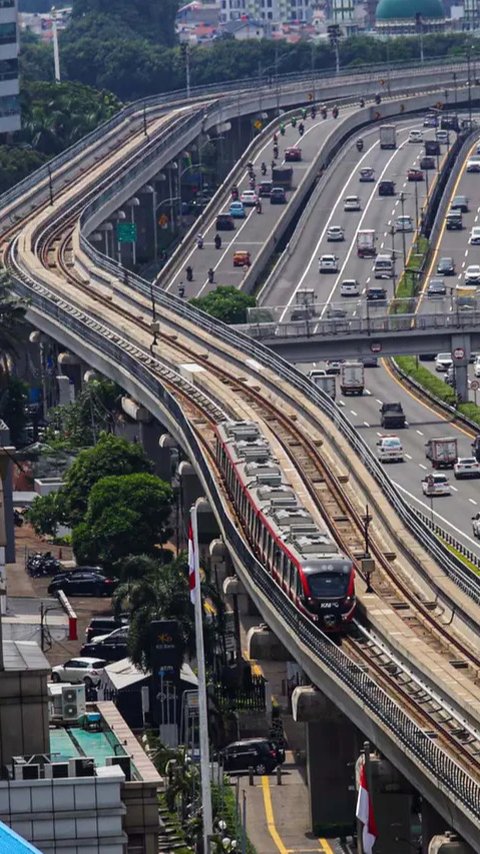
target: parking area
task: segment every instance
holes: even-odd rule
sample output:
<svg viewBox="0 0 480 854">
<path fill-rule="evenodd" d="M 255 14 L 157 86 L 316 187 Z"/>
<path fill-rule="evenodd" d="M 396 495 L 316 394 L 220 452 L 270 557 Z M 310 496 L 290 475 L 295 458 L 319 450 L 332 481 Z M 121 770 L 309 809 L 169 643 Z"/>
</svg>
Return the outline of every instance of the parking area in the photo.
<svg viewBox="0 0 480 854">
<path fill-rule="evenodd" d="M 55 610 L 49 610 L 45 617 L 46 635 L 48 639 L 49 622 L 57 612 L 62 614 L 61 610 L 56 611 L 56 601 L 46 592 L 51 579 L 47 577 L 31 578 L 25 569 L 26 555 L 36 551 L 42 552 L 51 551 L 54 556 L 66 560 L 71 559 L 71 548 L 51 546 L 36 535 L 30 525 L 24 523 L 23 527 L 15 529 L 17 562 L 7 565 L 7 589 L 9 598 L 20 599 L 35 599 L 44 603 L 48 608 L 53 607 Z M 77 641 L 71 641 L 67 639 L 57 640 L 53 639 L 51 647 L 46 646 L 45 653 L 47 658 L 52 666 L 62 663 L 71 657 L 78 654 L 85 637 L 85 630 L 92 616 L 111 613 L 110 599 L 91 597 L 72 597 L 71 604 L 77 616 Z"/>
</svg>

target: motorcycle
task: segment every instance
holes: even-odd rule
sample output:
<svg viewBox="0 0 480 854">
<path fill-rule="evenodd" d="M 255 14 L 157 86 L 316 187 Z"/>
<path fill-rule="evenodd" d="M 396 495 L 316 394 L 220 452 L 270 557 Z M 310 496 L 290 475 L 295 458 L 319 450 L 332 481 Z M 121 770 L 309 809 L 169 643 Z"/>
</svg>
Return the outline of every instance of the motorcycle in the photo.
<svg viewBox="0 0 480 854">
<path fill-rule="evenodd" d="M 187 266 L 186 271 L 186 277 L 188 282 L 192 282 L 193 280 L 193 270 L 191 266 Z"/>
<path fill-rule="evenodd" d="M 262 205 L 260 200 L 258 200 L 256 206 L 256 210 L 257 214 L 261 214 L 262 212 Z"/>
<path fill-rule="evenodd" d="M 215 247 L 218 251 L 220 249 L 222 244 L 222 240 L 219 234 L 216 234 L 215 238 L 214 239 Z"/>
<path fill-rule="evenodd" d="M 317 108 L 313 107 L 311 109 L 311 118 L 314 119 L 316 118 L 316 109 Z"/>
<path fill-rule="evenodd" d="M 261 172 L 262 176 L 265 176 L 267 172 L 267 167 L 265 163 L 266 162 L 262 162 L 261 167 Z"/>
<path fill-rule="evenodd" d="M 303 123 L 300 123 L 299 126 L 299 132 L 300 136 L 303 136 L 304 132 L 304 127 Z"/>
<path fill-rule="evenodd" d="M 365 105 L 365 102 L 363 98 L 361 99 L 359 104 L 362 109 Z"/>
<path fill-rule="evenodd" d="M 239 197 L 238 189 L 236 186 L 232 188 L 231 193 L 231 197 L 233 201 L 237 201 Z"/>
<path fill-rule="evenodd" d="M 36 577 L 51 576 L 60 570 L 60 563 L 52 554 L 48 552 L 46 553 L 35 553 L 28 558 L 27 565 L 27 572 L 32 577 Z"/>
<path fill-rule="evenodd" d="M 204 244 L 204 240 L 202 235 L 198 235 L 197 238 L 197 248 L 199 249 L 203 249 Z"/>
<path fill-rule="evenodd" d="M 283 137 L 285 134 L 285 126 L 282 124 L 280 127 L 280 133 Z"/>
<path fill-rule="evenodd" d="M 358 139 L 356 143 L 356 147 L 359 152 L 360 152 L 363 150 L 364 146 L 363 140 L 362 139 Z"/>
<path fill-rule="evenodd" d="M 381 103 L 381 98 L 380 94 L 376 94 L 375 97 L 375 104 L 377 104 L 377 105 Z"/>
<path fill-rule="evenodd" d="M 208 271 L 208 279 L 209 283 L 213 283 L 214 281 L 214 272 L 213 268 L 210 268 Z"/>
<path fill-rule="evenodd" d="M 337 106 L 334 106 L 332 109 L 332 114 L 333 118 L 337 118 L 339 114 L 339 110 Z"/>
<path fill-rule="evenodd" d="M 321 112 L 322 119 L 326 119 L 327 117 L 327 109 L 324 107 L 322 107 L 320 112 Z"/>
<path fill-rule="evenodd" d="M 274 159 L 278 159 L 279 155 L 279 151 L 278 146 L 274 146 L 273 151 L 273 153 Z"/>
</svg>

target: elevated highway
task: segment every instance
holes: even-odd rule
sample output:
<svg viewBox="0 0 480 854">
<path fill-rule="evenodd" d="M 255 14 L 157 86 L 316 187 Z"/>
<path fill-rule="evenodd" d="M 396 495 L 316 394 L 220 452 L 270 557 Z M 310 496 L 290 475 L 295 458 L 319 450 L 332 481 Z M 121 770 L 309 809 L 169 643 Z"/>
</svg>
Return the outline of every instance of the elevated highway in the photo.
<svg viewBox="0 0 480 854">
<path fill-rule="evenodd" d="M 131 116 L 133 133 L 107 153 L 95 142 L 82 153 L 61 186 L 54 167 L 56 197 L 53 205 L 41 203 L 39 180 L 10 200 L 10 225 L 3 233 L 3 263 L 13 274 L 18 292 L 29 297 L 31 322 L 71 349 L 94 368 L 118 381 L 177 437 L 194 464 L 230 550 L 237 572 L 263 615 L 308 675 L 358 726 L 477 851 L 480 814 L 478 760 L 464 744 L 413 697 L 399 699 L 395 677 L 386 675 L 380 680 L 317 631 L 298 611 L 257 561 L 228 502 L 213 459 L 212 426 L 227 417 L 260 421 L 315 514 L 322 507 L 336 508 L 335 536 L 354 560 L 363 541 L 362 507 L 367 499 L 376 510 L 371 543 L 380 571 L 375 594 L 366 593 L 360 580 L 357 591 L 366 608 L 389 608 L 382 598 L 385 588 L 406 599 L 440 646 L 439 661 L 445 693 L 460 700 L 460 687 L 448 662 L 452 647 L 466 660 L 468 675 L 480 666 L 475 649 L 480 586 L 400 498 L 366 446 L 341 413 L 298 372 L 261 345 L 213 321 L 167 293 L 155 290 L 161 325 L 152 344 L 151 286 L 131 275 L 127 284 L 108 263 L 101 261 L 75 233 L 81 211 L 89 201 L 88 215 L 100 218 L 115 202 L 131 193 L 135 182 L 146 180 L 157 154 L 184 145 L 185 129 L 177 126 L 172 140 L 168 123 L 186 121 L 192 133 L 205 120 L 203 106 L 200 117 L 194 108 L 178 108 L 151 120 L 146 146 L 140 115 Z M 468 681 L 468 718 L 480 730 L 480 704 L 473 678 Z M 185 365 L 194 363 L 198 368 L 194 382 L 185 379 Z M 219 120 L 213 108 L 208 121 Z M 432 614 L 430 601 L 440 610 Z M 450 627 L 441 615 L 449 614 Z"/>
</svg>

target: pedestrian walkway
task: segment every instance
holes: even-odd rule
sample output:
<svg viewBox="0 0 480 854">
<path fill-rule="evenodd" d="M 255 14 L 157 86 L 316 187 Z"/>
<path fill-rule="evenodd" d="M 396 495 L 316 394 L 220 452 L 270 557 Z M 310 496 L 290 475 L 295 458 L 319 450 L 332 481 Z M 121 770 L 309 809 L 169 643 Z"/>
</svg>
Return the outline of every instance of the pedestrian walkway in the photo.
<svg viewBox="0 0 480 854">
<path fill-rule="evenodd" d="M 303 768 L 287 762 L 282 766 L 281 785 L 278 785 L 276 775 L 256 777 L 254 787 L 249 785 L 248 777 L 242 777 L 240 786 L 246 795 L 247 823 L 247 833 L 258 854 L 321 854 L 341 854 L 345 851 L 336 840 L 329 840 L 315 837 L 308 829 L 310 825 L 308 809 L 308 792 Z"/>
</svg>

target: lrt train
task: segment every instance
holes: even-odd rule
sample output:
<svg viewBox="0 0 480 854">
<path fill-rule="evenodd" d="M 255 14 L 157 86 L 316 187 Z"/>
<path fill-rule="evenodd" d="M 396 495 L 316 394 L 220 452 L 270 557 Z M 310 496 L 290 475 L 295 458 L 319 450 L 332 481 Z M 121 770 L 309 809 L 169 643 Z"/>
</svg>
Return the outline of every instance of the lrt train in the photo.
<svg viewBox="0 0 480 854">
<path fill-rule="evenodd" d="M 340 551 L 331 533 L 324 523 L 320 526 L 300 503 L 284 475 L 268 443 L 255 422 L 226 421 L 216 426 L 216 459 L 255 555 L 265 566 L 275 582 L 282 588 L 300 611 L 306 615 L 324 632 L 346 632 L 355 610 L 354 566 L 351 559 Z"/>
</svg>

